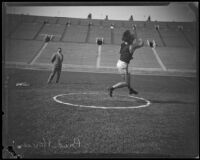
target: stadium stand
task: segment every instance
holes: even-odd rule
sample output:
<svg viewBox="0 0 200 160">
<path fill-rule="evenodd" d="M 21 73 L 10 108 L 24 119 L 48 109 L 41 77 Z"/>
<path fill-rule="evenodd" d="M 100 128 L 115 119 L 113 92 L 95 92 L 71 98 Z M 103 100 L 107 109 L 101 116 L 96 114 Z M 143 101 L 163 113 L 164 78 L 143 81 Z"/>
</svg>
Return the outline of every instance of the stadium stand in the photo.
<svg viewBox="0 0 200 160">
<path fill-rule="evenodd" d="M 121 44 L 121 39 L 122 33 L 127 29 L 132 30 L 134 25 L 136 25 L 138 37 L 142 37 L 145 41 L 148 40 L 155 40 L 158 46 L 163 47 L 161 46 L 184 47 L 191 47 L 195 46 L 196 39 L 194 38 L 195 34 L 195 23 L 191 22 L 162 22 L 154 21 L 156 22 L 134 21 L 107 20 L 89 19 L 84 19 L 64 17 L 48 17 L 40 16 L 18 15 L 6 15 L 6 20 L 5 24 L 6 32 L 6 36 L 10 36 L 10 38 L 17 39 L 27 39 L 44 40 L 44 35 L 46 34 L 55 35 L 52 40 L 55 41 L 77 42 L 96 43 L 96 37 L 104 37 L 104 44 Z M 110 27 L 113 23 L 114 27 L 112 33 Z M 179 30 L 177 26 L 183 26 L 183 30 Z M 159 30 L 154 29 L 156 25 L 159 26 Z M 90 22 L 92 23 L 89 29 L 88 26 Z M 70 25 L 65 25 L 70 21 Z M 48 23 L 44 23 L 45 20 Z"/>
<path fill-rule="evenodd" d="M 20 24 L 20 25 L 11 36 L 11 38 L 16 39 L 33 39 L 34 37 L 37 33 L 41 27 L 43 25 L 40 23 L 24 23 Z"/>
<path fill-rule="evenodd" d="M 103 22 L 102 20 L 102 25 L 105 26 L 110 27 L 113 23 L 114 25 L 114 21 L 110 20 L 104 20 Z"/>
<path fill-rule="evenodd" d="M 144 28 L 144 26 L 145 22 L 141 21 L 134 21 L 133 24 L 136 25 L 136 28 Z"/>
<path fill-rule="evenodd" d="M 49 35 L 53 35 L 53 39 L 51 40 L 58 41 L 59 41 L 63 33 L 66 26 L 65 25 L 57 24 L 45 24 L 41 31 L 40 32 L 37 38 L 35 39 L 40 40 L 41 40 L 43 36 L 44 35 L 48 34 Z"/>
<path fill-rule="evenodd" d="M 69 18 L 62 17 L 58 17 L 57 25 L 58 24 L 66 25 L 69 20 Z"/>
<path fill-rule="evenodd" d="M 28 61 L 30 61 L 35 54 L 37 54 L 38 51 L 41 47 L 43 43 L 40 41 L 28 40 L 18 40 L 6 39 L 6 47 L 5 60 L 8 61 L 21 62 L 28 63 Z"/>
<path fill-rule="evenodd" d="M 122 40 L 121 41 L 123 33 L 126 29 L 127 28 L 114 28 L 114 44 L 119 44 L 117 45 L 121 44 Z"/>
<path fill-rule="evenodd" d="M 34 23 L 37 18 L 37 16 L 36 16 L 22 15 L 22 22 L 25 23 Z"/>
<path fill-rule="evenodd" d="M 103 37 L 104 40 L 104 44 L 110 44 L 111 42 L 111 36 L 110 27 L 108 26 L 103 26 L 105 27 L 101 26 L 91 26 L 90 31 L 90 35 L 88 39 L 88 42 L 91 43 L 96 43 L 96 38 L 99 37 Z"/>
<path fill-rule="evenodd" d="M 97 26 L 102 25 L 103 21 L 104 20 L 99 20 L 95 19 L 95 21 L 93 18 L 92 23 L 93 25 Z"/>
<path fill-rule="evenodd" d="M 183 30 L 183 33 L 188 40 L 190 44 L 191 42 L 191 46 L 194 47 L 196 46 L 196 41 L 197 41 L 196 37 L 195 32 L 194 30 Z"/>
<path fill-rule="evenodd" d="M 115 28 L 123 27 L 123 21 L 112 20 L 114 21 L 112 21 L 113 23 Z"/>
<path fill-rule="evenodd" d="M 8 37 L 12 35 L 12 34 L 17 28 L 21 22 L 21 15 L 7 14 L 5 20 L 5 27 L 4 25 L 5 29 L 5 36 Z"/>
<path fill-rule="evenodd" d="M 144 25 L 144 27 L 150 29 L 154 29 L 155 27 L 155 23 L 153 22 L 145 22 Z M 141 25 L 141 27 L 142 27 L 142 26 Z"/>
<path fill-rule="evenodd" d="M 177 47 L 190 47 L 190 46 L 182 34 L 178 29 L 174 29 L 164 30 L 161 29 L 159 30 L 166 44 L 166 46 Z"/>
<path fill-rule="evenodd" d="M 168 29 L 168 27 L 167 22 L 160 22 L 156 21 L 155 23 L 155 27 L 156 25 L 159 26 L 159 29 Z"/>
<path fill-rule="evenodd" d="M 68 18 L 72 25 L 80 25 L 80 19 L 78 18 Z"/>
<path fill-rule="evenodd" d="M 37 16 L 35 22 L 38 23 L 42 23 L 46 21 L 47 23 L 54 24 L 57 22 L 57 17 L 49 17 L 41 16 Z"/>
<path fill-rule="evenodd" d="M 181 25 L 181 23 L 179 22 L 167 22 L 167 24 L 169 28 L 169 29 L 176 30 L 179 28 L 177 27 Z"/>
<path fill-rule="evenodd" d="M 95 66 L 96 64 L 97 49 L 97 45 L 93 44 L 86 44 L 78 43 L 80 44 L 75 43 L 55 42 L 50 42 L 48 46 L 45 49 L 43 53 L 40 57 L 36 62 L 39 63 L 49 63 L 49 61 L 53 53 L 57 51 L 57 48 L 61 47 L 62 48 L 62 52 L 64 56 L 64 60 L 65 64 L 80 65 L 88 65 Z"/>
<path fill-rule="evenodd" d="M 83 25 L 88 26 L 89 24 L 90 22 L 91 24 L 91 20 L 85 19 L 80 19 L 80 25 Z"/>
<path fill-rule="evenodd" d="M 138 37 L 142 38 L 144 41 L 149 40 L 155 40 L 156 44 L 159 46 L 163 46 L 163 44 L 156 30 L 155 29 L 155 28 L 150 29 L 148 28 L 137 28 L 137 33 Z"/>
<path fill-rule="evenodd" d="M 71 42 L 83 42 L 81 43 L 85 42 L 85 41 L 87 34 L 88 30 L 88 26 L 72 25 L 70 26 L 66 29 L 65 35 L 63 36 L 62 41 Z"/>
<path fill-rule="evenodd" d="M 135 23 L 127 21 L 123 21 L 123 26 L 129 28 L 133 27 L 133 24 Z"/>
</svg>

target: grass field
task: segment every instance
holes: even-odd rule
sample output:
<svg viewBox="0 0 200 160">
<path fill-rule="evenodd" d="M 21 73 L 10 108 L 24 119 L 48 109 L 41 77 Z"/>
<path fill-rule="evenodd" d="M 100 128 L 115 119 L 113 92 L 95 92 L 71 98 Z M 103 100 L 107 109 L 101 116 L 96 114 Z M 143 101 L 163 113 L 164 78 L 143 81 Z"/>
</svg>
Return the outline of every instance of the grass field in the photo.
<svg viewBox="0 0 200 160">
<path fill-rule="evenodd" d="M 157 76 L 143 75 L 136 75 L 132 76 L 132 83 L 135 89 L 139 91 L 137 97 L 141 97 L 150 101 L 151 105 L 145 108 L 125 109 L 104 109 L 76 107 L 58 103 L 53 100 L 54 96 L 60 94 L 75 93 L 79 93 L 78 95 L 65 96 L 60 99 L 71 103 L 109 107 L 114 106 L 126 107 L 132 105 L 136 105 L 145 103 L 132 98 L 128 98 L 128 92 L 126 88 L 116 90 L 112 98 L 107 95 L 107 88 L 120 80 L 120 76 L 116 74 L 100 73 L 66 72 L 62 72 L 60 83 L 48 85 L 46 83 L 50 71 L 29 70 L 15 69 L 6 69 L 6 76 L 8 80 L 8 87 L 5 91 L 7 107 L 7 130 L 3 133 L 7 138 L 7 143 L 11 145 L 14 139 L 16 152 L 26 157 L 54 156 L 58 157 L 81 154 L 109 154 L 114 157 L 117 154 L 127 155 L 131 157 L 144 156 L 173 157 L 194 157 L 198 155 L 197 128 L 197 94 L 196 90 L 197 84 L 196 78 L 188 77 Z M 30 87 L 17 87 L 16 82 L 26 82 L 30 83 Z M 90 93 L 85 95 L 80 93 Z"/>
</svg>

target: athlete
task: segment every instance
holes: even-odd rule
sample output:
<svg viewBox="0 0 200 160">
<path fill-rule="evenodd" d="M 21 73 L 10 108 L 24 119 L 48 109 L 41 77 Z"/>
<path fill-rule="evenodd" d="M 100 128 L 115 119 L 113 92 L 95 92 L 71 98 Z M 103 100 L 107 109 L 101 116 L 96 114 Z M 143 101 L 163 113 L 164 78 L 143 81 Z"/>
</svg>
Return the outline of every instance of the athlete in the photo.
<svg viewBox="0 0 200 160">
<path fill-rule="evenodd" d="M 130 30 L 127 30 L 123 33 L 121 46 L 120 53 L 120 57 L 117 63 L 117 67 L 119 72 L 121 75 L 123 79 L 123 81 L 116 84 L 109 88 L 109 93 L 110 97 L 112 97 L 113 91 L 118 88 L 120 88 L 127 87 L 129 90 L 129 94 L 138 94 L 138 92 L 131 87 L 130 80 L 130 74 L 128 70 L 128 66 L 130 62 L 133 58 L 133 54 L 135 50 L 143 46 L 144 44 L 144 42 L 140 39 L 137 38 L 137 33 L 136 35 L 135 30 L 132 34 Z"/>
<path fill-rule="evenodd" d="M 59 81 L 62 67 L 63 58 L 62 49 L 60 48 L 58 48 L 57 52 L 53 54 L 52 59 L 51 57 L 51 61 L 53 64 L 53 68 L 52 72 L 49 77 L 47 83 L 50 84 L 52 80 L 56 73 L 57 73 L 56 83 L 60 82 Z"/>
</svg>

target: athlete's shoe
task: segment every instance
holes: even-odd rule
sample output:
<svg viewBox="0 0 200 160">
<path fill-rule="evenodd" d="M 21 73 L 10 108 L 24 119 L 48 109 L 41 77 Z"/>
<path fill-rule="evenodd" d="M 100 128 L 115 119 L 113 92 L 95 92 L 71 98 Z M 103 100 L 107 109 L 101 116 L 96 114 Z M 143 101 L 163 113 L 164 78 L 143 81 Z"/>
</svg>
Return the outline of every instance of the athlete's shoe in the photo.
<svg viewBox="0 0 200 160">
<path fill-rule="evenodd" d="M 131 88 L 129 90 L 129 94 L 137 94 L 139 93 L 135 90 Z"/>
<path fill-rule="evenodd" d="M 108 88 L 108 89 L 110 97 L 112 97 L 112 93 L 114 89 L 112 87 Z"/>
</svg>

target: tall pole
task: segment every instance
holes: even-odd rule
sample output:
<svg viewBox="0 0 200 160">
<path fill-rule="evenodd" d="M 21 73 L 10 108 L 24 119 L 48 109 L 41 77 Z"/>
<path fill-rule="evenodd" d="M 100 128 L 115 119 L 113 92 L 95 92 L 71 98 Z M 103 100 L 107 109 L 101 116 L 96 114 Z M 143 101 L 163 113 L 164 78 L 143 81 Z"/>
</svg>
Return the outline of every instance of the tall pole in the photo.
<svg viewBox="0 0 200 160">
<path fill-rule="evenodd" d="M 103 38 L 99 39 L 101 38 L 97 38 L 97 41 L 96 42 L 98 46 L 98 52 L 97 56 L 96 67 L 97 69 L 100 68 L 101 56 L 101 52 L 102 48 Z"/>
</svg>

